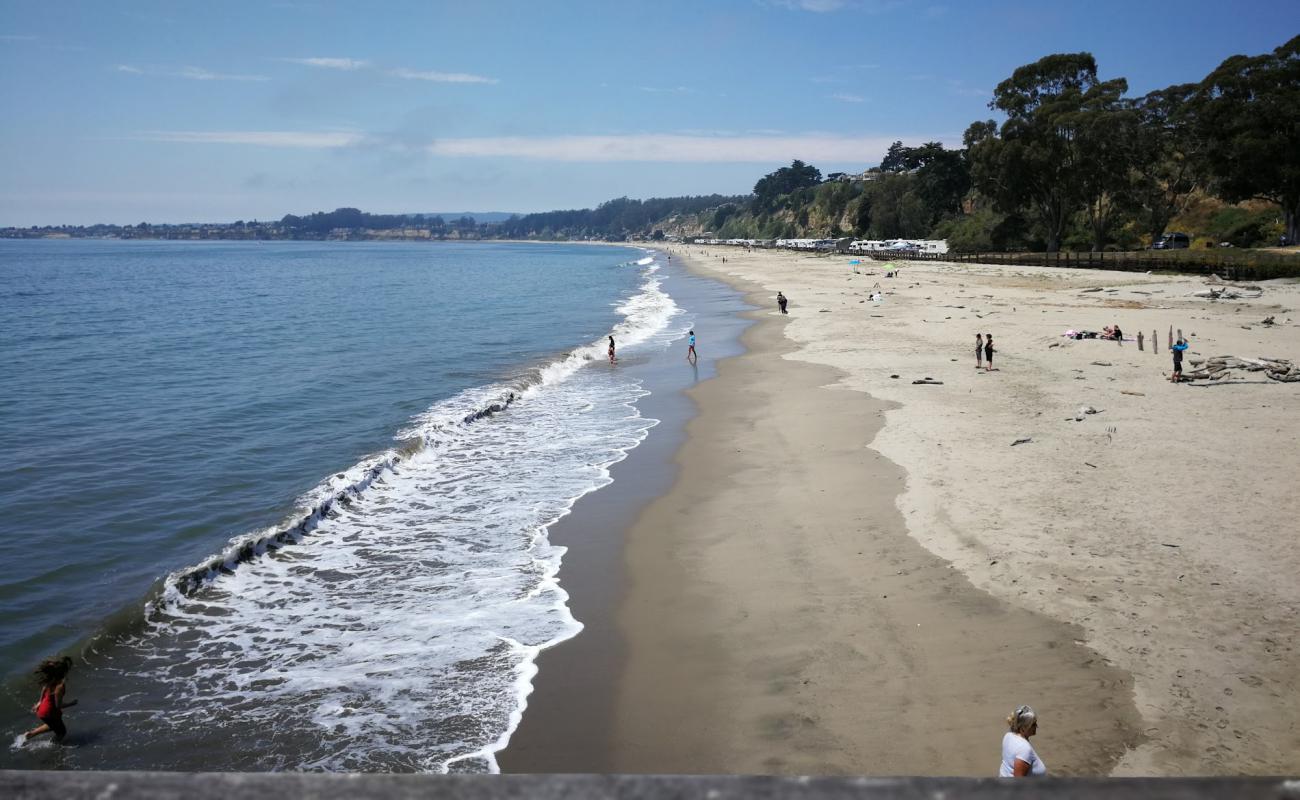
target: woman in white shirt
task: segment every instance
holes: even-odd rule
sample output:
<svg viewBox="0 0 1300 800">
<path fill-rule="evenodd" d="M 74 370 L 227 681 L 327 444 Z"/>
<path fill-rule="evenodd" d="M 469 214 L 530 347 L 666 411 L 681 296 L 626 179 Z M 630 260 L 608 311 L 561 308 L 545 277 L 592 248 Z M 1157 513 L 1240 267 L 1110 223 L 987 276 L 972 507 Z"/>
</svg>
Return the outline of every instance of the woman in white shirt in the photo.
<svg viewBox="0 0 1300 800">
<path fill-rule="evenodd" d="M 1036 714 L 1032 708 L 1023 704 L 1006 720 L 1010 730 L 1004 735 L 1002 746 L 1002 758 L 998 777 L 1042 776 L 1046 774 L 1046 767 L 1028 740 L 1032 736 L 1037 732 Z"/>
</svg>

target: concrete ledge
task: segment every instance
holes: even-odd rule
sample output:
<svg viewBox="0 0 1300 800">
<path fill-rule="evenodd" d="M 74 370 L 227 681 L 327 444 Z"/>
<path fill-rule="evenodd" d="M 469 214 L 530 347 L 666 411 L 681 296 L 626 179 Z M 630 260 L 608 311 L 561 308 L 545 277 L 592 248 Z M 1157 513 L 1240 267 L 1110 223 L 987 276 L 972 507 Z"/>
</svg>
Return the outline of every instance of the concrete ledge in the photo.
<svg viewBox="0 0 1300 800">
<path fill-rule="evenodd" d="M 1236 800 L 1300 800 L 1300 780 L 1277 778 L 1077 779 L 1020 780 L 941 778 L 791 778 L 752 776 L 526 775 L 426 775 L 261 773 L 189 773 L 0 771 L 0 799 L 21 800 L 52 798 L 59 800 L 99 800 L 185 798 L 189 800 L 296 800 L 300 798 L 339 800 L 454 798 L 469 800 L 595 800 L 599 798 L 628 798 L 634 800 L 763 800 L 779 798 L 798 800 L 922 800 L 950 800 L 957 797 L 984 800 L 1046 796 L 1068 800 L 1143 800 L 1232 798 Z"/>
</svg>

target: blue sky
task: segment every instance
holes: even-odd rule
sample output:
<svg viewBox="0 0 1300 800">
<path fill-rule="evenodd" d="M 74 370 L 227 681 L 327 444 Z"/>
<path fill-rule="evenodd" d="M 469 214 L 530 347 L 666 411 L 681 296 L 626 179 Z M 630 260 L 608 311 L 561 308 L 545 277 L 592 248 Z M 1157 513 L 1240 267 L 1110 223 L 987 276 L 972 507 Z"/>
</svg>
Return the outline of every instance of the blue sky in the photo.
<svg viewBox="0 0 1300 800">
<path fill-rule="evenodd" d="M 891 140 L 957 143 L 969 122 L 994 117 L 987 107 L 991 89 L 1018 66 L 1055 52 L 1091 51 L 1104 78 L 1126 77 L 1132 94 L 1201 78 L 1229 55 L 1270 51 L 1300 30 L 1297 0 L 1121 2 L 838 0 L 727 0 L 600 2 L 466 0 L 462 2 L 86 2 L 0 0 L 0 225 L 214 221 L 273 218 L 348 205 L 374 212 L 530 211 L 591 206 L 614 197 L 747 192 L 761 175 L 800 157 L 827 172 L 874 166 Z"/>
</svg>

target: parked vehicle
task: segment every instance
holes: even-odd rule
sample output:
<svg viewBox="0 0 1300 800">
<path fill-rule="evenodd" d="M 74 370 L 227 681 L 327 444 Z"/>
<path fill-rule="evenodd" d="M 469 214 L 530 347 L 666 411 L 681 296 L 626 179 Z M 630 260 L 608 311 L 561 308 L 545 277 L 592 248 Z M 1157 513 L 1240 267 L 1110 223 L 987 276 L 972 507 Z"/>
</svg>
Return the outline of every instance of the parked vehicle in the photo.
<svg viewBox="0 0 1300 800">
<path fill-rule="evenodd" d="M 1188 234 L 1179 232 L 1170 232 L 1165 234 L 1151 245 L 1151 249 L 1155 250 L 1178 249 L 1185 249 L 1190 248 L 1191 237 Z"/>
</svg>

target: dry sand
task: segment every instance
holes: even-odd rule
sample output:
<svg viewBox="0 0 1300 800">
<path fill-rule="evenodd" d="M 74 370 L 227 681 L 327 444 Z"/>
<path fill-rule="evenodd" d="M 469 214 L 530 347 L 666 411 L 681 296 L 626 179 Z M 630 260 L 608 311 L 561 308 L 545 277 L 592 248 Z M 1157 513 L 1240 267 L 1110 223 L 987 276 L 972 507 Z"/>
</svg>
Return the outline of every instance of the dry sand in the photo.
<svg viewBox="0 0 1300 800">
<path fill-rule="evenodd" d="M 694 390 L 701 414 L 691 423 L 677 487 L 650 505 L 628 535 L 630 586 L 622 615 L 629 660 L 615 704 L 614 762 L 621 771 L 912 774 L 990 774 L 996 767 L 1002 719 L 1017 702 L 1035 705 L 1043 722 L 1035 743 L 1053 774 L 1171 775 L 1300 772 L 1299 549 L 1300 387 L 1250 375 L 1226 385 L 1171 385 L 1165 334 L 1171 325 L 1191 337 L 1189 359 L 1222 354 L 1300 359 L 1300 284 L 1269 282 L 1259 300 L 1212 303 L 1187 296 L 1202 280 L 1082 270 L 902 263 L 902 278 L 885 279 L 883 265 L 865 262 L 856 276 L 844 257 L 690 247 L 695 266 L 751 291 L 761 286 L 762 322 L 747 334 L 748 355 L 722 364 L 719 378 Z M 1117 322 L 1128 334 L 1160 332 L 1159 354 L 1125 343 L 1060 338 L 1066 328 L 1094 329 Z M 974 370 L 974 333 L 995 334 L 997 372 Z M 792 300 L 788 319 L 774 313 L 778 288 Z M 878 281 L 887 295 L 883 303 L 862 302 Z M 1101 411 L 1074 421 L 1083 404 Z M 944 385 L 912 385 L 927 376 Z"/>
</svg>

